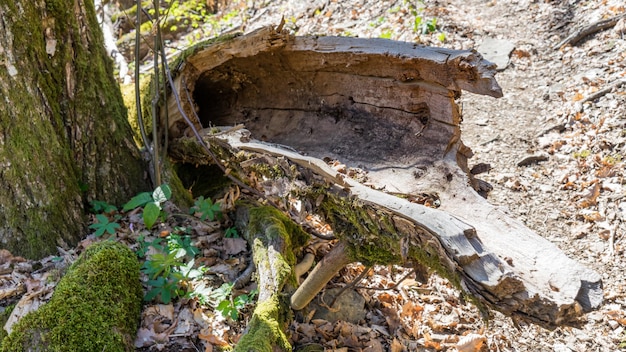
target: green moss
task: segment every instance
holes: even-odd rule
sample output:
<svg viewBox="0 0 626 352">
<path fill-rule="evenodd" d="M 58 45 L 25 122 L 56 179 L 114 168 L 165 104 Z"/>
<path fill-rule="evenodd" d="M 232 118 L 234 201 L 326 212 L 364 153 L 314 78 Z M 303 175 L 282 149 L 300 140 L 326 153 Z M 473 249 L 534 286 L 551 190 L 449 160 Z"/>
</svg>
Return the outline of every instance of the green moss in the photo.
<svg viewBox="0 0 626 352">
<path fill-rule="evenodd" d="M 2 342 L 4 338 L 8 336 L 7 332 L 3 328 L 10 316 L 12 312 L 15 307 L 15 304 L 14 304 L 4 308 L 4 309 L 0 314 L 0 350 L 2 347 Z"/>
<path fill-rule="evenodd" d="M 325 217 L 329 221 L 338 237 L 351 243 L 349 256 L 367 266 L 377 264 L 395 264 L 401 262 L 400 245 L 403 235 L 397 232 L 390 219 L 389 215 L 353 200 L 332 195 L 323 188 L 313 193 L 312 199 L 316 199 L 320 194 L 324 194 L 324 199 L 320 207 Z"/>
<path fill-rule="evenodd" d="M 301 227 L 280 211 L 273 207 L 269 206 L 256 207 L 250 210 L 249 228 L 245 231 L 249 234 L 259 234 L 262 229 L 265 229 L 265 237 L 262 244 L 266 245 L 272 239 L 281 236 L 285 242 L 286 249 L 284 253 L 287 264 L 293 267 L 296 263 L 295 251 L 304 246 L 310 237 Z"/>
<path fill-rule="evenodd" d="M 291 351 L 292 349 L 287 337 L 283 331 L 285 323 L 285 319 L 283 311 L 285 311 L 284 304 L 279 301 L 278 295 L 273 295 L 270 299 L 258 303 L 253 316 L 248 326 L 249 332 L 241 338 L 235 349 L 236 352 L 249 352 L 253 351 L 264 352 L 271 352 L 275 351 L 274 346 L 278 346 L 282 351 Z"/>
<path fill-rule="evenodd" d="M 143 147 L 144 145 L 141 134 L 137 114 L 137 108 L 135 90 L 135 83 L 123 85 L 122 84 L 121 89 L 124 104 L 128 112 L 128 121 L 133 133 L 133 137 L 138 147 Z M 152 127 L 152 119 L 151 100 L 153 96 L 154 86 L 152 83 L 152 75 L 142 75 L 140 79 L 140 92 L 142 112 L 142 116 L 146 133 L 151 133 Z"/>
<path fill-rule="evenodd" d="M 124 245 L 109 240 L 95 244 L 88 248 L 70 268 L 67 273 L 60 281 L 50 302 L 20 320 L 13 328 L 13 333 L 3 341 L 1 352 L 34 350 L 41 351 L 132 351 L 140 313 L 143 293 L 139 278 L 139 264 L 134 253 Z"/>
<path fill-rule="evenodd" d="M 231 40 L 242 35 L 242 33 L 232 33 L 226 34 L 220 36 L 207 39 L 203 41 L 199 42 L 192 46 L 184 50 L 171 62 L 169 66 L 172 71 L 172 76 L 175 77 L 178 75 L 180 69 L 184 66 L 183 64 L 186 60 L 186 59 L 200 51 L 212 45 L 217 43 L 226 42 Z"/>
<path fill-rule="evenodd" d="M 393 214 L 362 204 L 357 201 L 342 197 L 332 195 L 327 189 L 321 188 L 311 192 L 308 197 L 315 200 L 323 193 L 324 199 L 320 207 L 323 214 L 330 223 L 338 237 L 350 243 L 349 254 L 354 261 L 358 261 L 367 266 L 377 264 L 398 264 L 403 262 L 400 245 L 404 236 L 411 235 L 398 232 L 393 221 Z M 421 264 L 431 269 L 442 277 L 447 279 L 455 287 L 461 291 L 465 298 L 479 308 L 484 317 L 487 317 L 487 309 L 481 302 L 462 288 L 461 279 L 456 271 L 444 265 L 439 255 L 439 249 L 434 247 L 436 243 L 429 244 L 423 243 L 419 245 L 412 245 L 409 249 L 405 259 Z"/>
</svg>

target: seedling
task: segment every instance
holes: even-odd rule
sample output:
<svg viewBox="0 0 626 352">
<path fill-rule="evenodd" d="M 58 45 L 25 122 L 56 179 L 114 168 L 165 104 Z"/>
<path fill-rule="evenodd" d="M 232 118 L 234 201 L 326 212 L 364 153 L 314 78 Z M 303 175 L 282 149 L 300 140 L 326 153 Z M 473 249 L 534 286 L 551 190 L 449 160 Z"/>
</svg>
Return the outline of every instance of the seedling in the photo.
<svg viewBox="0 0 626 352">
<path fill-rule="evenodd" d="M 155 189 L 152 193 L 147 192 L 143 192 L 137 195 L 124 205 L 123 211 L 128 211 L 139 207 L 143 207 L 143 214 L 142 214 L 145 226 L 149 229 L 154 225 L 159 216 L 163 215 L 161 204 L 170 199 L 172 194 L 172 192 L 169 186 L 164 184 Z"/>
<path fill-rule="evenodd" d="M 106 232 L 112 235 L 116 232 L 115 230 L 121 226 L 115 222 L 111 222 L 108 216 L 101 214 L 97 214 L 95 218 L 99 221 L 90 225 L 89 228 L 96 230 L 94 234 L 96 237 L 100 237 Z"/>
<path fill-rule="evenodd" d="M 172 299 L 183 296 L 187 293 L 184 287 L 192 287 L 184 283 L 200 278 L 205 271 L 204 267 L 195 268 L 195 262 L 194 257 L 200 250 L 192 244 L 190 236 L 186 235 L 182 236 L 175 234 L 171 234 L 166 238 L 164 244 L 162 239 L 156 239 L 151 242 L 146 241 L 140 237 L 140 246 L 136 254 L 141 257 L 145 256 L 151 246 L 159 252 L 151 255 L 142 265 L 141 271 L 148 276 L 149 280 L 147 283 L 150 288 L 144 299 L 150 301 L 159 298 L 161 302 L 168 304 Z M 191 292 L 188 293 L 191 297 Z"/>
<path fill-rule="evenodd" d="M 108 203 L 103 201 L 94 200 L 90 202 L 91 207 L 91 211 L 94 213 L 113 213 L 118 211 L 117 207 Z"/>
<path fill-rule="evenodd" d="M 234 227 L 229 227 L 225 232 L 224 237 L 227 238 L 239 238 L 239 235 L 236 228 Z"/>
<path fill-rule="evenodd" d="M 205 199 L 202 195 L 195 200 L 194 206 L 190 208 L 190 214 L 193 214 L 197 216 L 202 220 L 207 220 L 212 221 L 221 216 L 221 207 L 219 202 L 214 203 L 210 198 Z"/>
<path fill-rule="evenodd" d="M 243 294 L 236 297 L 232 297 L 232 292 L 233 284 L 224 283 L 217 291 L 219 290 L 222 298 L 215 308 L 222 316 L 231 318 L 233 320 L 238 320 L 239 314 L 242 309 L 253 302 L 253 300 L 257 293 L 257 290 L 253 290 L 248 294 Z"/>
</svg>

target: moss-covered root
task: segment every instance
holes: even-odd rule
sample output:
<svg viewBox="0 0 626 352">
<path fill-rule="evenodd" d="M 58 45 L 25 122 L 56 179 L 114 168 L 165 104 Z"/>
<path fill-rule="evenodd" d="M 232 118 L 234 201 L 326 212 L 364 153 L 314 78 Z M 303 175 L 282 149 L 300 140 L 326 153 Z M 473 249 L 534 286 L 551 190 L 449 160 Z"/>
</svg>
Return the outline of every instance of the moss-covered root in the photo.
<svg viewBox="0 0 626 352">
<path fill-rule="evenodd" d="M 134 350 L 133 345 L 141 310 L 142 290 L 139 277 L 139 264 L 134 253 L 124 245 L 110 241 L 104 241 L 93 245 L 87 249 L 71 267 L 59 283 L 51 300 L 37 311 L 29 314 L 15 325 L 12 332 L 2 343 L 0 352 L 19 351 L 105 351 L 110 352 Z"/>
<path fill-rule="evenodd" d="M 268 300 L 258 302 L 248 327 L 248 332 L 240 340 L 235 348 L 234 352 L 263 352 L 284 351 L 291 351 L 292 349 L 284 330 L 286 326 L 286 305 L 280 302 L 279 295 L 275 294 Z"/>
<path fill-rule="evenodd" d="M 281 292 L 285 284 L 291 280 L 295 283 L 295 279 L 292 268 L 295 264 L 294 250 L 305 244 L 308 236 L 301 228 L 278 210 L 271 207 L 256 207 L 240 206 L 237 211 L 238 225 L 242 228 L 242 232 L 253 248 L 253 259 L 257 269 L 259 293 L 259 300 L 248 328 L 248 332 L 241 338 L 235 349 L 236 352 L 245 352 L 254 351 L 271 352 L 276 350 L 291 351 L 291 347 L 284 331 L 288 324 L 288 319 L 290 312 L 287 302 L 281 301 Z"/>
</svg>

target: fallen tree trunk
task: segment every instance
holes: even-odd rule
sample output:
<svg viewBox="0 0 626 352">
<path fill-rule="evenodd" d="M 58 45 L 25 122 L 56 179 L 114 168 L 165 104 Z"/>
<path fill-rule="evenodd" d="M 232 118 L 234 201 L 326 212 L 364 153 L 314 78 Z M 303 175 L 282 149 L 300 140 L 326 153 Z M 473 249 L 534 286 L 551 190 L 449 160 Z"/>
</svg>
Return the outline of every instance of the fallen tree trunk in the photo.
<svg viewBox="0 0 626 352">
<path fill-rule="evenodd" d="M 601 278 L 598 274 L 569 258 L 555 246 L 476 194 L 479 183 L 468 170 L 467 161 L 473 154 L 461 141 L 461 116 L 455 101 L 462 90 L 499 97 L 502 93 L 494 78 L 495 69 L 475 52 L 423 47 L 414 44 L 375 39 L 324 37 L 294 37 L 266 28 L 250 34 L 198 48 L 183 60 L 176 77 L 177 93 L 169 99 L 170 111 L 181 111 L 198 131 L 204 126 L 232 126 L 204 129 L 201 134 L 230 173 L 290 214 L 296 222 L 304 223 L 308 214 L 322 215 L 332 226 L 336 236 L 346 243 L 348 259 L 369 264 L 381 264 L 414 262 L 428 265 L 486 306 L 550 326 L 575 323 L 584 312 L 597 308 L 602 302 Z M 181 115 L 169 116 L 170 135 L 179 137 L 171 146 L 170 153 L 177 160 L 199 164 L 212 162 L 192 138 L 179 138 L 191 134 Z M 312 274 L 307 280 L 328 281 Z M 306 302 L 298 301 L 293 308 L 301 308 Z"/>
</svg>

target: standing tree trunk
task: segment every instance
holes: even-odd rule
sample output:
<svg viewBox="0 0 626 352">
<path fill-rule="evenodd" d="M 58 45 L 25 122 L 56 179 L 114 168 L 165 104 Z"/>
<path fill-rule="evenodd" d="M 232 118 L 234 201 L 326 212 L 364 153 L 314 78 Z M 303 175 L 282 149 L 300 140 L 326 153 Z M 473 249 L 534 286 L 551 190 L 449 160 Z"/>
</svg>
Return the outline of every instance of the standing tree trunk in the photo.
<svg viewBox="0 0 626 352">
<path fill-rule="evenodd" d="M 140 155 L 133 141 L 119 90 L 113 78 L 112 65 L 104 50 L 102 35 L 97 22 L 93 2 L 89 0 L 0 0 L 0 246 L 22 256 L 37 258 L 54 252 L 60 243 L 74 244 L 85 232 L 88 201 L 98 199 L 118 205 L 146 186 Z"/>
</svg>

